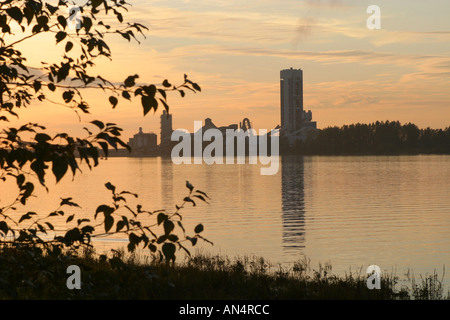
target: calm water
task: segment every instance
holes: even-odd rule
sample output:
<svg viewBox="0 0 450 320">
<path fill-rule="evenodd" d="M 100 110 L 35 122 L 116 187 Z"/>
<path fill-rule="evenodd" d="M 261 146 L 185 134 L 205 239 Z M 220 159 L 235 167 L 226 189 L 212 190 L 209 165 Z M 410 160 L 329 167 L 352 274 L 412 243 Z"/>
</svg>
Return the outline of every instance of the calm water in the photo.
<svg viewBox="0 0 450 320">
<path fill-rule="evenodd" d="M 76 178 L 73 184 L 69 176 L 56 186 L 51 182 L 49 195 L 40 190 L 41 197 L 30 201 L 29 207 L 38 212 L 49 212 L 57 207 L 61 197 L 71 196 L 83 207 L 73 212 L 92 217 L 98 204 L 109 203 L 109 192 L 104 187 L 104 183 L 109 181 L 120 189 L 138 193 L 140 197 L 137 201 L 149 210 L 165 209 L 173 211 L 175 204 L 180 204 L 187 191 L 184 181 L 189 180 L 195 187 L 208 193 L 211 199 L 210 203 L 186 208 L 183 212 L 184 222 L 190 230 L 199 222 L 205 225 L 204 236 L 214 242 L 214 247 L 202 242 L 200 248 L 204 251 L 234 256 L 253 255 L 262 256 L 274 263 L 288 264 L 307 256 L 315 267 L 320 262 L 330 262 L 335 273 L 354 271 L 376 264 L 385 272 L 394 272 L 401 277 L 409 267 L 416 275 L 437 272 L 442 276 L 443 266 L 450 267 L 450 156 L 404 156 L 314 157 L 282 157 L 278 174 L 271 176 L 260 176 L 259 165 L 173 165 L 170 159 L 152 158 L 110 158 L 92 171 L 87 170 Z M 124 239 L 115 238 L 95 242 L 99 248 L 121 247 L 125 244 Z M 2 184 L 1 198 L 3 205 L 13 190 Z M 449 271 L 444 282 L 450 283 Z"/>
</svg>

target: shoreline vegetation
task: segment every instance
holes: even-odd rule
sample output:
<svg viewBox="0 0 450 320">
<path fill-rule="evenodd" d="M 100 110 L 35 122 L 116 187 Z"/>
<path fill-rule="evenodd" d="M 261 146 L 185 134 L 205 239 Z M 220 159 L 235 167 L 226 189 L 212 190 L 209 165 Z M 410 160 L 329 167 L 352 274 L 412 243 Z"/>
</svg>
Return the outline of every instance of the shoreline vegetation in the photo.
<svg viewBox="0 0 450 320">
<path fill-rule="evenodd" d="M 315 134 L 309 135 L 305 140 L 297 140 L 291 147 L 286 140 L 281 139 L 280 144 L 280 154 L 319 155 L 407 155 L 430 154 L 450 154 L 450 126 L 444 129 L 433 129 L 429 127 L 421 129 L 416 125 L 412 123 L 403 124 L 398 121 L 377 121 L 372 123 L 366 124 L 359 123 L 348 125 L 329 127 L 319 130 Z"/>
<path fill-rule="evenodd" d="M 445 292 L 444 285 L 436 272 L 432 275 L 420 276 L 419 282 L 408 271 L 406 275 L 409 285 L 399 285 L 400 278 L 393 274 L 381 275 L 381 289 L 368 290 L 367 285 L 367 276 L 364 271 L 350 272 L 344 276 L 333 275 L 331 264 L 319 264 L 317 268 L 312 267 L 308 259 L 299 260 L 289 268 L 272 265 L 262 257 L 239 257 L 232 259 L 225 256 L 205 254 L 197 254 L 178 262 L 170 264 L 153 259 L 143 260 L 136 254 L 126 254 L 120 251 L 113 251 L 111 255 L 97 255 L 91 250 L 84 250 L 81 254 L 72 252 L 51 252 L 45 253 L 37 247 L 22 249 L 9 247 L 0 249 L 0 299 L 39 300 L 101 300 L 105 299 L 120 300 L 445 300 L 450 299 L 450 290 Z M 68 289 L 67 285 L 68 277 L 67 268 L 72 265 L 80 267 L 81 289 Z"/>
<path fill-rule="evenodd" d="M 387 121 L 368 123 L 359 123 L 347 125 L 329 127 L 311 131 L 301 139 L 292 142 L 285 136 L 279 138 L 279 155 L 302 155 L 306 156 L 321 155 L 339 156 L 386 155 L 450 155 L 450 126 L 444 129 L 420 128 L 415 124 L 411 123 L 403 124 L 398 121 Z M 130 152 L 126 149 L 110 150 L 107 157 L 152 157 L 165 156 L 170 157 L 172 148 L 178 142 L 173 142 L 164 148 L 158 146 L 148 150 L 139 150 Z M 203 149 L 211 142 L 203 142 Z M 248 141 L 246 141 L 246 152 L 248 155 Z"/>
</svg>

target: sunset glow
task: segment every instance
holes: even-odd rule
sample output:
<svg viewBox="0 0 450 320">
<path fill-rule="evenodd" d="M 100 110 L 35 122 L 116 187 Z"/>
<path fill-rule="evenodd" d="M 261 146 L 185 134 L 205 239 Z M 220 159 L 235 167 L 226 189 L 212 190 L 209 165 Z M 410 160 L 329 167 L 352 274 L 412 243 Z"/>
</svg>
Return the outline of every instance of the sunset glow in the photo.
<svg viewBox="0 0 450 320">
<path fill-rule="evenodd" d="M 247 116 L 256 128 L 272 129 L 280 123 L 279 70 L 291 67 L 304 69 L 304 109 L 312 111 L 319 128 L 336 125 L 387 120 L 416 123 L 420 127 L 444 128 L 448 126 L 450 98 L 450 28 L 448 20 L 449 1 L 434 1 L 430 4 L 419 1 L 376 1 L 381 10 L 381 30 L 369 30 L 366 25 L 368 1 L 253 1 L 243 4 L 239 1 L 186 1 L 132 1 L 128 17 L 147 26 L 146 38 L 141 38 L 141 45 L 115 35 L 109 37 L 113 61 L 105 59 L 97 61 L 98 73 L 109 77 L 111 81 L 122 82 L 129 74 L 139 74 L 141 83 L 160 83 L 167 78 L 173 83 L 182 82 L 184 72 L 201 85 L 203 91 L 199 94 L 188 93 L 183 100 L 175 93 L 168 96 L 175 128 L 193 129 L 193 122 L 209 117 L 218 125 L 237 123 Z M 141 127 L 146 131 L 159 132 L 159 114 L 144 118 L 138 101 L 131 103 L 121 100 L 116 110 L 111 110 L 107 95 L 97 91 L 84 93 L 91 103 L 92 116 L 82 118 L 83 123 L 99 117 L 117 123 L 124 128 L 125 139 L 131 136 Z M 52 105 L 37 105 L 21 114 L 19 122 L 40 122 L 56 132 L 64 130 L 79 130 L 73 111 Z M 62 54 L 63 44 L 54 49 L 54 37 L 46 35 L 25 41 L 20 49 L 30 56 L 29 64 L 39 66 L 40 62 Z"/>
</svg>

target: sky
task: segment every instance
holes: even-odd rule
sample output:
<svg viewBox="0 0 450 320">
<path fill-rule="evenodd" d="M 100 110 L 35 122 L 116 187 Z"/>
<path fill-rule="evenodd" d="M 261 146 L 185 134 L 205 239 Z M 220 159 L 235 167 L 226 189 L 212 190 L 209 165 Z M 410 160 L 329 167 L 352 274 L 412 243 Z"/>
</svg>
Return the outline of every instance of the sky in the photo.
<svg viewBox="0 0 450 320">
<path fill-rule="evenodd" d="M 202 93 L 189 92 L 183 99 L 176 92 L 169 94 L 168 100 L 173 116 L 173 128 L 193 131 L 194 122 L 210 117 L 217 126 L 238 123 L 249 117 L 255 129 L 271 129 L 280 124 L 280 99 L 279 86 L 280 70 L 292 67 L 303 69 L 304 83 L 304 110 L 311 110 L 319 128 L 360 122 L 365 123 L 385 120 L 416 123 L 420 127 L 444 128 L 450 126 L 450 5 L 448 0 L 423 1 L 419 0 L 302 0 L 253 1 L 221 0 L 178 0 L 166 1 L 130 0 L 131 6 L 124 20 L 142 23 L 150 29 L 139 39 L 141 43 L 129 42 L 119 36 L 108 37 L 107 41 L 112 50 L 112 61 L 105 59 L 96 63 L 96 72 L 113 81 L 122 82 L 128 75 L 139 74 L 141 83 L 161 84 L 164 78 L 175 84 L 181 84 L 185 73 L 202 87 Z M 159 118 L 161 109 L 144 117 L 139 100 L 132 102 L 120 101 L 116 109 L 112 110 L 108 100 L 109 95 L 87 90 L 85 94 L 92 107 L 92 116 L 83 116 L 80 123 L 73 111 L 58 106 L 37 104 L 22 113 L 19 120 L 23 122 L 39 122 L 56 132 L 79 131 L 89 120 L 98 119 L 116 123 L 124 129 L 124 138 L 128 139 L 142 127 L 145 132 L 160 133 Z M 19 49 L 30 55 L 29 63 L 35 65 L 61 56 L 64 45 L 56 47 L 54 37 L 32 38 Z M 366 22 L 370 15 L 366 9 L 371 5 L 378 5 L 381 10 L 381 30 L 369 30 Z"/>
</svg>

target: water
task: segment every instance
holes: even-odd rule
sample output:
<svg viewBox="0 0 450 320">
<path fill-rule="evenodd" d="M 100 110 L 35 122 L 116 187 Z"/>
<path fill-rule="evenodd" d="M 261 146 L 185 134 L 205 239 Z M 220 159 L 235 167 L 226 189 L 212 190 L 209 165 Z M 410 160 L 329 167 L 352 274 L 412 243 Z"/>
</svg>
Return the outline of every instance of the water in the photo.
<svg viewBox="0 0 450 320">
<path fill-rule="evenodd" d="M 313 267 L 319 263 L 331 262 L 334 273 L 341 274 L 365 269 L 370 265 L 379 265 L 382 271 L 402 276 L 409 268 L 415 275 L 437 272 L 442 275 L 444 265 L 450 267 L 450 156 L 434 156 L 408 156 L 282 157 L 278 174 L 270 176 L 260 176 L 260 165 L 173 165 L 170 159 L 152 158 L 109 158 L 91 172 L 87 169 L 72 182 L 71 177 L 66 177 L 57 185 L 50 181 L 50 191 L 38 190 L 39 197 L 30 201 L 26 209 L 38 212 L 49 212 L 57 208 L 61 198 L 70 196 L 83 207 L 72 211 L 78 215 L 92 218 L 98 204 L 110 204 L 110 193 L 103 185 L 109 181 L 119 189 L 139 193 L 139 198 L 131 201 L 130 205 L 141 204 L 148 210 L 166 209 L 172 211 L 188 192 L 185 183 L 188 179 L 196 188 L 206 192 L 211 198 L 209 204 L 198 203 L 197 207 L 187 206 L 182 212 L 187 229 L 191 231 L 198 222 L 205 225 L 204 236 L 215 244 L 199 243 L 201 251 L 224 254 L 231 257 L 249 255 L 262 256 L 275 264 L 290 264 L 304 257 L 310 258 Z M 116 237 L 95 242 L 101 250 L 123 247 L 126 243 L 124 238 Z M 5 205 L 15 189 L 2 183 L 0 187 L 1 205 Z M 448 271 L 444 279 L 448 286 L 450 279 Z M 57 227 L 64 228 L 64 222 Z"/>
</svg>

